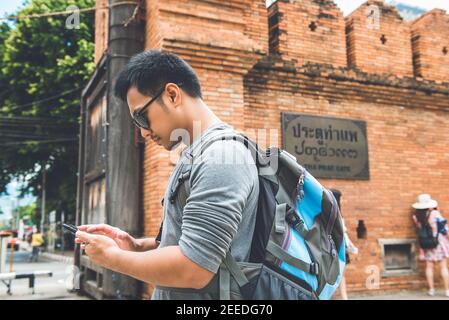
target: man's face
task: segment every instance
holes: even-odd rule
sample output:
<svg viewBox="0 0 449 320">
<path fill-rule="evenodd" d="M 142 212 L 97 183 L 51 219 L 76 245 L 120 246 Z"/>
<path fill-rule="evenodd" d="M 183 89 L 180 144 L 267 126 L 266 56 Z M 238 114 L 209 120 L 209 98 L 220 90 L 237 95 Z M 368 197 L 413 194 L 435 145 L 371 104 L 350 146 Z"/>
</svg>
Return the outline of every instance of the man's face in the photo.
<svg viewBox="0 0 449 320">
<path fill-rule="evenodd" d="M 177 141 L 170 141 L 170 134 L 176 129 L 183 127 L 183 111 L 181 105 L 181 91 L 179 87 L 173 84 L 167 84 L 164 91 L 160 97 L 161 98 L 156 100 L 144 111 L 143 115 L 146 116 L 150 124 L 150 128 L 148 130 L 140 127 L 141 135 L 146 139 L 150 138 L 155 142 L 170 151 L 177 143 Z M 140 110 L 144 105 L 150 101 L 152 97 L 141 94 L 135 87 L 131 87 L 127 94 L 127 100 L 131 115 L 131 117 L 136 110 Z M 162 98 L 163 104 L 159 103 Z"/>
</svg>

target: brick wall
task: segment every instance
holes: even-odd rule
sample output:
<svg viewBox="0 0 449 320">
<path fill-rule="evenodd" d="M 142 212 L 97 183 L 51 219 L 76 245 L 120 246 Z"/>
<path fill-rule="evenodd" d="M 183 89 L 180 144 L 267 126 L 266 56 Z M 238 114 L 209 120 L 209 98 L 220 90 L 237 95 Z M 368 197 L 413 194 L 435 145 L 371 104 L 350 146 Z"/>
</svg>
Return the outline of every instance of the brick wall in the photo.
<svg viewBox="0 0 449 320">
<path fill-rule="evenodd" d="M 447 14 L 440 10 L 433 11 L 411 23 L 403 22 L 395 9 L 381 1 L 368 1 L 344 19 L 338 8 L 330 0 L 278 1 L 267 9 L 264 0 L 234 0 L 225 2 L 216 0 L 146 0 L 146 48 L 162 48 L 177 53 L 192 65 L 201 81 L 205 102 L 224 120 L 255 137 L 257 129 L 275 129 L 278 133 L 277 144 L 281 144 L 281 112 L 295 112 L 367 121 L 370 179 L 365 181 L 320 179 L 326 187 L 336 187 L 343 192 L 342 209 L 350 235 L 361 253 L 353 258 L 346 272 L 349 291 L 367 291 L 365 267 L 373 266 L 382 271 L 379 238 L 415 238 L 410 207 L 419 193 L 428 192 L 439 201 L 441 209 L 449 216 L 449 196 L 446 191 L 449 187 L 449 152 L 447 148 L 449 141 L 449 82 L 448 55 L 443 52 L 447 45 L 449 23 Z M 152 237 L 157 234 L 162 212 L 160 202 L 173 166 L 166 151 L 151 142 L 145 146 L 144 175 L 144 196 L 145 234 Z M 425 281 L 423 265 L 419 262 L 419 275 L 388 278 L 381 278 L 380 289 L 423 288 Z M 355 230 L 359 220 L 364 220 L 367 230 L 367 239 L 357 239 Z M 153 288 L 149 286 L 144 297 L 148 298 Z M 372 10 L 379 15 L 377 20 L 372 20 Z"/>
<path fill-rule="evenodd" d="M 342 118 L 363 120 L 367 122 L 367 129 L 370 169 L 370 179 L 366 181 L 320 179 L 321 184 L 329 188 L 336 188 L 342 191 L 342 211 L 351 238 L 360 251 L 360 255 L 351 257 L 352 261 L 346 271 L 348 290 L 353 291 L 367 291 L 366 284 L 369 274 L 365 272 L 367 267 L 376 267 L 382 273 L 381 248 L 377 239 L 407 239 L 416 238 L 411 218 L 411 205 L 419 193 L 428 192 L 438 200 L 442 209 L 449 212 L 449 197 L 445 191 L 449 186 L 449 153 L 446 146 L 449 142 L 449 132 L 445 129 L 449 124 L 448 84 L 441 89 L 432 82 L 422 83 L 415 82 L 416 90 L 410 90 L 411 82 L 400 80 L 389 81 L 387 76 L 382 79 L 375 75 L 361 72 L 355 73 L 347 69 L 322 66 L 310 66 L 293 70 L 289 67 L 275 67 L 280 64 L 278 59 L 267 59 L 255 67 L 245 78 L 245 122 L 247 128 L 271 128 L 281 130 L 281 112 L 293 112 Z M 380 289 L 385 290 L 405 288 L 423 288 L 425 282 L 423 265 L 419 263 L 420 271 L 419 276 L 408 276 L 380 279 Z M 359 220 L 364 220 L 367 230 L 367 239 L 357 240 L 356 228 Z M 423 91 L 427 85 L 442 92 L 428 95 Z M 277 144 L 281 145 L 281 135 Z"/>
</svg>

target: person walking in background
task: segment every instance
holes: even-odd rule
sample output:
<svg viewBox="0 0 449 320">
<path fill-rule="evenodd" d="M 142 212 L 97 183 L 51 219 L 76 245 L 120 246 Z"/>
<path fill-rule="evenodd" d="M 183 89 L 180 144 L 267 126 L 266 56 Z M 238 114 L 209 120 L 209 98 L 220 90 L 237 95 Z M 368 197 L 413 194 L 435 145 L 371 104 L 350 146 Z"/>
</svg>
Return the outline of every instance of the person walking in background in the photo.
<svg viewBox="0 0 449 320">
<path fill-rule="evenodd" d="M 344 237 L 346 249 L 346 264 L 347 266 L 350 262 L 350 258 L 349 254 L 358 254 L 358 249 L 352 242 L 349 237 L 346 226 L 345 227 L 344 219 L 342 219 L 343 223 Z M 346 286 L 346 282 L 344 274 L 343 274 L 339 288 L 340 288 L 340 292 L 342 300 L 348 300 L 347 290 Z M 337 201 L 337 203 L 341 212 L 341 195 L 342 195 L 340 191 L 336 189 L 330 189 Z"/>
<path fill-rule="evenodd" d="M 38 259 L 40 248 L 43 245 L 44 241 L 42 234 L 40 233 L 38 229 L 32 235 L 31 243 L 32 249 L 32 254 L 29 259 L 29 262 L 38 262 Z"/>
<path fill-rule="evenodd" d="M 437 201 L 433 200 L 429 194 L 422 194 L 418 196 L 417 201 L 411 206 L 416 210 L 413 219 L 418 231 L 418 240 L 420 245 L 419 256 L 420 260 L 426 261 L 426 276 L 429 288 L 428 295 L 435 296 L 434 279 L 434 263 L 439 262 L 440 266 L 441 275 L 443 279 L 445 290 L 445 295 L 449 298 L 449 275 L 447 265 L 447 258 L 449 258 L 449 242 L 445 225 L 445 220 L 437 209 L 438 205 Z"/>
</svg>

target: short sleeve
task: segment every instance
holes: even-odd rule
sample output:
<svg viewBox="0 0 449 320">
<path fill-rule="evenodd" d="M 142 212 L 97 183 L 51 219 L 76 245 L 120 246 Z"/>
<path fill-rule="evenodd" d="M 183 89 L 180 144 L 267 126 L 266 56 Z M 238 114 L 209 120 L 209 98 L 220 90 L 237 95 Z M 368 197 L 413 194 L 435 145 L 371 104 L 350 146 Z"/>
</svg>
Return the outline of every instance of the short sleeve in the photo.
<svg viewBox="0 0 449 320">
<path fill-rule="evenodd" d="M 181 234 L 179 245 L 183 253 L 191 260 L 211 272 L 216 273 L 226 254 L 237 231 L 242 218 L 242 214 L 257 178 L 257 170 L 248 150 L 242 143 L 233 141 L 216 142 L 206 149 L 201 162 L 193 165 L 190 177 L 190 193 L 183 211 Z"/>
</svg>

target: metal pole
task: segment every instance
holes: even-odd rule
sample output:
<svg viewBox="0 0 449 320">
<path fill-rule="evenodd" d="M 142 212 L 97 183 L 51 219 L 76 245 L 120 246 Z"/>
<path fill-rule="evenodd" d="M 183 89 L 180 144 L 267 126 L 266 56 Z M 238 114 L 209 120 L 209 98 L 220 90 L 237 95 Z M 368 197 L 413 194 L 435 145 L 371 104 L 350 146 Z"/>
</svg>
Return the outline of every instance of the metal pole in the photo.
<svg viewBox="0 0 449 320">
<path fill-rule="evenodd" d="M 40 232 L 42 235 L 44 231 L 43 227 L 44 227 L 45 214 L 46 196 L 46 177 L 45 164 L 43 164 L 42 167 L 42 200 L 41 215 Z"/>
<path fill-rule="evenodd" d="M 14 251 L 15 243 L 14 238 L 12 238 L 11 245 L 10 263 L 10 272 L 13 272 L 13 265 Z"/>
<path fill-rule="evenodd" d="M 15 230 L 19 231 L 20 219 L 20 212 L 18 211 L 19 203 L 17 199 L 17 197 L 14 202 L 14 211 L 15 209 L 17 214 L 16 219 L 16 225 L 14 229 L 17 229 Z"/>
<path fill-rule="evenodd" d="M 61 214 L 61 221 L 60 226 L 61 226 L 60 230 L 61 234 L 60 232 L 61 238 L 61 251 L 64 252 L 65 248 L 64 233 L 62 229 L 62 224 L 65 223 L 64 211 L 62 211 Z"/>
</svg>

